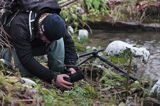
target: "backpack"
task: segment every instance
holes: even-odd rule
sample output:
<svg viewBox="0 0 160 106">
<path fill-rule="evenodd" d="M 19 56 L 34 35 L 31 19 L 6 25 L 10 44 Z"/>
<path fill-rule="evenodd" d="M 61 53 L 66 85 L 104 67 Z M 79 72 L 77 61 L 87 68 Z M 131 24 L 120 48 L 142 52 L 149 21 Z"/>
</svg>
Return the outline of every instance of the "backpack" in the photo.
<svg viewBox="0 0 160 106">
<path fill-rule="evenodd" d="M 12 17 L 17 13 L 15 12 L 22 11 L 24 12 L 25 10 L 26 12 L 33 11 L 37 13 L 41 10 L 47 8 L 51 10 L 55 10 L 59 13 L 61 9 L 60 8 L 58 4 L 57 0 L 1 0 L 0 9 L 1 9 L 0 11 L 1 17 L 0 22 L 1 20 L 2 25 L 5 25 L 8 19 Z"/>
<path fill-rule="evenodd" d="M 57 0 L 16 0 L 18 5 L 19 5 L 19 7 L 21 10 L 28 11 L 32 10 L 33 11 L 37 12 L 45 8 L 51 8 L 49 9 L 59 10 L 60 12 L 60 8 L 58 4 Z"/>
</svg>

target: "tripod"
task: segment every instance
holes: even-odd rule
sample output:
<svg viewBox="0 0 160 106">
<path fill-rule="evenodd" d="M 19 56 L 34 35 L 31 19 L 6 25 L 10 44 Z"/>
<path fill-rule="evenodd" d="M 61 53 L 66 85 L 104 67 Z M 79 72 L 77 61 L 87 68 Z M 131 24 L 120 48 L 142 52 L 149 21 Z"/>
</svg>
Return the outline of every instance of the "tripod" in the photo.
<svg viewBox="0 0 160 106">
<path fill-rule="evenodd" d="M 99 55 L 99 52 L 103 52 L 104 50 L 105 49 L 95 50 L 97 49 L 93 50 L 92 52 L 86 53 L 79 55 L 79 58 L 84 58 L 82 57 L 90 56 L 88 57 L 84 60 L 80 62 L 77 66 L 79 66 L 83 64 L 89 60 L 93 58 L 98 58 L 99 59 L 113 68 L 117 71 L 119 72 L 117 73 L 121 73 L 122 76 L 127 77 L 127 76 L 134 81 L 135 81 L 138 79 L 130 75 L 127 75 L 129 74 L 125 72 L 127 71 L 122 70 L 122 69 L 115 65 L 111 62 L 109 61 L 105 58 Z"/>
</svg>

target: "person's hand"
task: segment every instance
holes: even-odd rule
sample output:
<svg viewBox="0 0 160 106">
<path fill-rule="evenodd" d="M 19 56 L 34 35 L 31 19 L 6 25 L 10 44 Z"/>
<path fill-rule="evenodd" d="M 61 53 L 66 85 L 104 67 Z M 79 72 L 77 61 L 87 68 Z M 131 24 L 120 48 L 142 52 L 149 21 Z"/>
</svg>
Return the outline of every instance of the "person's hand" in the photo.
<svg viewBox="0 0 160 106">
<path fill-rule="evenodd" d="M 68 78 L 70 77 L 66 74 L 59 74 L 61 75 L 57 75 L 56 81 L 56 85 L 61 88 L 70 89 L 71 89 L 72 85 L 72 83 L 64 80 L 65 77 Z"/>
<path fill-rule="evenodd" d="M 68 71 L 72 74 L 76 73 L 76 70 L 73 68 L 69 68 Z"/>
</svg>

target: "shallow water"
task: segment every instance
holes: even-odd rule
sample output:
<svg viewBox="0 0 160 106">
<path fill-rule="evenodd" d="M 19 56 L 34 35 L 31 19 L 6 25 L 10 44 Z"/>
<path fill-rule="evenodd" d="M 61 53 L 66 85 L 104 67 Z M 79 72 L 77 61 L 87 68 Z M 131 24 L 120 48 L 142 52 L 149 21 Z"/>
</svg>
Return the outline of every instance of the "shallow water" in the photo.
<svg viewBox="0 0 160 106">
<path fill-rule="evenodd" d="M 116 40 L 121 40 L 127 42 L 131 44 L 135 44 L 141 47 L 143 47 L 147 48 L 150 52 L 151 53 L 150 58 L 147 64 L 144 64 L 139 61 L 137 65 L 138 65 L 138 72 L 142 72 L 146 73 L 143 75 L 146 75 L 152 78 L 153 79 L 159 79 L 160 77 L 160 32 L 146 32 L 124 33 L 120 32 L 116 33 L 115 32 L 111 33 L 108 33 L 104 31 L 94 31 L 92 36 L 91 37 L 92 46 L 101 46 L 105 48 L 108 44 L 110 42 Z"/>
</svg>

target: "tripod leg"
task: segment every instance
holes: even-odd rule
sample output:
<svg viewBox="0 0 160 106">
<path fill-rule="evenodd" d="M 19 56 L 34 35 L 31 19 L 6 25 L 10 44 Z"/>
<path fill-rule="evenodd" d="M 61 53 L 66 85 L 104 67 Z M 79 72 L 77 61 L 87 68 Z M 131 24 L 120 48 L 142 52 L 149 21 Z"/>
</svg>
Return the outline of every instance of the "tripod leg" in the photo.
<svg viewBox="0 0 160 106">
<path fill-rule="evenodd" d="M 128 76 L 128 74 L 124 71 L 112 63 L 106 59 L 98 55 L 97 56 L 99 59 L 107 64 L 112 67 L 119 72 L 123 74 L 123 76 Z M 134 77 L 129 75 L 129 78 L 135 81 L 136 80 L 138 79 Z"/>
<path fill-rule="evenodd" d="M 86 62 L 92 58 L 94 57 L 92 56 L 89 57 L 83 61 L 76 65 L 79 66 Z"/>
</svg>

